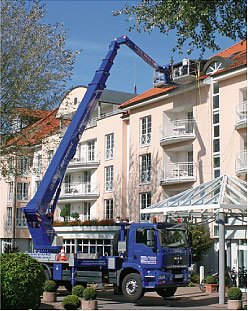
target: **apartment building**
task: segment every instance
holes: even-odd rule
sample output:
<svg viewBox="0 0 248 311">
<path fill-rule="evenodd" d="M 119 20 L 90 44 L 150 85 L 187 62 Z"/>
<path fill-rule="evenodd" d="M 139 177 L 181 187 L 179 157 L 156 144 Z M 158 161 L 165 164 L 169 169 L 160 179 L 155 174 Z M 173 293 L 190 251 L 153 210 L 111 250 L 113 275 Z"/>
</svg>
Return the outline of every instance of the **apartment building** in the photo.
<svg viewBox="0 0 248 311">
<path fill-rule="evenodd" d="M 90 253 L 97 251 L 109 253 L 111 241 L 117 226 L 73 226 L 69 225 L 73 220 L 73 213 L 78 213 L 80 222 L 95 219 L 127 219 L 135 222 L 152 220 L 153 215 L 142 213 L 142 210 L 153 204 L 225 174 L 247 181 L 247 82 L 246 41 L 242 41 L 204 61 L 188 60 L 186 68 L 182 62 L 173 65 L 173 85 L 163 85 L 159 77 L 155 80 L 153 88 L 137 96 L 105 90 L 81 138 L 76 154 L 69 164 L 63 183 L 54 219 L 56 224 L 55 229 L 63 238 L 67 253 L 79 251 Z M 42 142 L 34 145 L 34 165 L 29 188 L 29 200 L 37 188 L 66 128 L 85 92 L 86 87 L 78 87 L 69 91 L 56 111 L 53 111 L 53 117 L 60 127 L 42 138 Z M 232 241 L 235 254 L 232 265 L 237 267 L 241 262 L 245 265 L 247 253 L 246 246 L 246 220 L 229 219 L 229 224 L 236 232 Z M 11 185 L 1 182 L 1 188 L 6 198 L 1 202 L 3 218 L 6 224 L 11 217 L 7 215 L 8 197 Z M 59 213 L 66 206 L 69 213 L 66 219 L 67 225 Z M 219 237 L 213 222 L 211 229 L 212 237 Z M 158 220 L 164 220 L 164 215 L 157 215 Z M 3 231 L 0 237 L 10 237 Z M 55 123 L 51 119 L 48 123 Z M 44 123 L 46 127 L 50 124 Z"/>
</svg>

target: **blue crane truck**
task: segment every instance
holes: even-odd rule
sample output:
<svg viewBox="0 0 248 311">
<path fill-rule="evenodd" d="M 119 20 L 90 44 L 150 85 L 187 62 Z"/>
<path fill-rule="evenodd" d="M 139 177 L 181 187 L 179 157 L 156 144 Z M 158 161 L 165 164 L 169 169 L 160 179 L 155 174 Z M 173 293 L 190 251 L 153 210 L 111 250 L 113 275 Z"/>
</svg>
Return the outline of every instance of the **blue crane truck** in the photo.
<svg viewBox="0 0 248 311">
<path fill-rule="evenodd" d="M 53 279 L 59 284 L 63 284 L 68 288 L 77 284 L 97 283 L 101 284 L 106 283 L 114 284 L 117 291 L 122 293 L 130 302 L 141 298 L 146 291 L 155 291 L 160 295 L 164 297 L 173 295 L 179 286 L 186 286 L 190 281 L 191 254 L 190 249 L 191 239 L 187 229 L 184 224 L 154 223 L 142 223 L 120 224 L 120 229 L 115 235 L 110 256 L 102 256 L 82 253 L 72 254 L 67 254 L 62 262 L 60 254 L 64 242 L 56 233 L 53 227 L 53 216 L 60 193 L 63 179 L 70 160 L 74 157 L 78 143 L 102 93 L 115 57 L 121 44 L 127 45 L 131 49 L 153 68 L 159 75 L 161 81 L 161 75 L 165 85 L 172 83 L 170 77 L 170 65 L 160 66 L 127 37 L 123 36 L 118 38 L 111 42 L 108 53 L 102 62 L 87 90 L 40 184 L 34 196 L 23 210 L 36 252 L 29 254 L 40 261 L 44 268 L 48 279 Z"/>
</svg>

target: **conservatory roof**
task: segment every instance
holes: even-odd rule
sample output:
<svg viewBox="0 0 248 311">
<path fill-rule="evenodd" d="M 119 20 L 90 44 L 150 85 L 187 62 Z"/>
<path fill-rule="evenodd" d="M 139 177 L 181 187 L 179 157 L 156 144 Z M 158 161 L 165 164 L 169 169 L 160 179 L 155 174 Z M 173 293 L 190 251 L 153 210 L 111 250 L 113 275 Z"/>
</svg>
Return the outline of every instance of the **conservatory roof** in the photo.
<svg viewBox="0 0 248 311">
<path fill-rule="evenodd" d="M 166 215 L 169 212 L 188 212 L 198 210 L 202 210 L 204 211 L 220 209 L 239 210 L 243 211 L 247 210 L 247 182 L 225 175 L 224 175 L 202 184 L 192 189 L 190 189 L 159 202 L 146 208 L 141 210 L 141 213 L 162 213 Z"/>
</svg>

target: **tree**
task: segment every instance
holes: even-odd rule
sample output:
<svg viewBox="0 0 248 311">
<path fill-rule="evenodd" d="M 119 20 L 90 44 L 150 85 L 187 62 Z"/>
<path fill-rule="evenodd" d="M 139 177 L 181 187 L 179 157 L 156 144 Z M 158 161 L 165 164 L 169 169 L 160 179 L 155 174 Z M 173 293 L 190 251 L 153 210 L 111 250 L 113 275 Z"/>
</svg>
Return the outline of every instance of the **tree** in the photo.
<svg viewBox="0 0 248 311">
<path fill-rule="evenodd" d="M 40 303 L 40 297 L 42 294 L 45 281 L 45 276 L 43 268 L 39 262 L 35 259 L 31 257 L 27 254 L 19 253 L 11 253 L 7 254 L 3 254 L 0 256 L 1 278 L 1 308 L 4 309 L 14 310 L 16 309 L 20 310 L 27 309 L 37 309 Z"/>
<path fill-rule="evenodd" d="M 192 234 L 193 241 L 192 252 L 192 260 L 194 263 L 198 263 L 203 257 L 213 246 L 214 240 L 210 238 L 209 232 L 206 226 L 204 225 L 191 225 L 190 227 L 189 225 L 189 230 Z"/>
<path fill-rule="evenodd" d="M 22 128 L 28 125 L 33 121 L 34 113 L 30 114 L 22 112 L 30 109 L 35 110 L 45 110 L 55 106 L 65 93 L 66 82 L 71 76 L 73 66 L 77 52 L 65 48 L 66 38 L 66 31 L 63 24 L 59 24 L 51 25 L 44 22 L 43 18 L 45 14 L 45 6 L 38 1 L 12 0 L 3 0 L 1 4 L 1 79 L 2 86 L 1 101 L 1 130 L 2 140 L 0 144 L 3 153 L 4 143 L 17 134 L 20 136 Z"/>
<path fill-rule="evenodd" d="M 187 52 L 189 55 L 196 48 L 201 50 L 201 57 L 206 49 L 215 50 L 221 49 L 215 40 L 217 32 L 218 33 L 233 40 L 246 38 L 247 31 L 246 27 L 247 9 L 247 5 L 246 1 L 240 0 L 217 0 L 213 1 L 189 0 L 143 0 L 136 4 L 130 5 L 126 3 L 124 8 L 112 14 L 116 16 L 123 14 L 129 15 L 128 21 L 133 19 L 136 21 L 133 25 L 129 27 L 129 31 L 135 29 L 139 32 L 144 31 L 150 33 L 153 29 L 158 28 L 160 32 L 167 36 L 169 32 L 174 30 L 176 33 L 177 41 L 176 45 L 173 49 L 174 53 L 177 49 L 182 54 L 182 47 L 188 43 L 189 48 Z"/>
<path fill-rule="evenodd" d="M 68 215 L 69 217 L 69 211 L 67 206 L 64 206 L 61 211 L 60 214 L 60 216 L 64 218 L 64 222 L 65 220 L 65 219 Z"/>
</svg>

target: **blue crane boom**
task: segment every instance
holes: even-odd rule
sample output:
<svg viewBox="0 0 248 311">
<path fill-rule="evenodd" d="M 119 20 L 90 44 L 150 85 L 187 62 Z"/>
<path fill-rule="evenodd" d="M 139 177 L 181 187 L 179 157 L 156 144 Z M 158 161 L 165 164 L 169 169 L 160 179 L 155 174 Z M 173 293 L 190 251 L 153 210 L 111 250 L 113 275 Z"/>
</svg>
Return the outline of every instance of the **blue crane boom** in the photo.
<svg viewBox="0 0 248 311">
<path fill-rule="evenodd" d="M 169 77 L 170 73 L 168 65 L 164 67 L 159 65 L 126 36 L 122 36 L 111 42 L 108 53 L 103 60 L 92 81 L 88 86 L 87 90 L 61 142 L 34 196 L 23 210 L 34 245 L 35 249 L 40 252 L 59 252 L 62 245 L 56 245 L 55 241 L 56 233 L 52 225 L 52 219 L 49 214 L 49 212 L 53 215 L 60 194 L 62 181 L 69 163 L 75 154 L 77 145 L 88 122 L 105 87 L 106 82 L 110 73 L 109 72 L 113 64 L 113 61 L 121 44 L 125 44 L 138 55 L 156 71 L 164 74 L 164 81 L 166 85 L 170 82 Z M 50 206 L 52 199 L 54 203 Z"/>
</svg>

